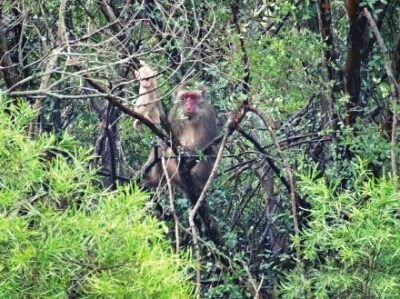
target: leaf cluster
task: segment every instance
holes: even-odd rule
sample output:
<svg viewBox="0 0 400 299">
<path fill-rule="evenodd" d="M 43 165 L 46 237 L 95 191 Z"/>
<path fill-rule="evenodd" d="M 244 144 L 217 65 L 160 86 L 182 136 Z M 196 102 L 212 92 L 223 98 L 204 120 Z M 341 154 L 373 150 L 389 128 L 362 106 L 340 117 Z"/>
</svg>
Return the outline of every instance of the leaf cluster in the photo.
<svg viewBox="0 0 400 299">
<path fill-rule="evenodd" d="M 189 253 L 175 254 L 165 236 L 167 228 L 151 215 L 146 195 L 129 185 L 112 192 L 100 189 L 95 169 L 90 168 L 91 152 L 80 147 L 66 135 L 60 140 L 51 135 L 42 134 L 37 140 L 28 138 L 25 133 L 25 126 L 35 114 L 25 105 L 13 106 L 5 113 L 7 102 L 3 100 L 1 106 L 0 121 L 0 166 L 3 170 L 0 182 L 0 298 L 32 297 L 61 298 L 70 297 L 91 298 L 95 297 L 130 298 L 189 298 L 192 288 L 189 281 L 191 265 Z"/>
<path fill-rule="evenodd" d="M 301 245 L 303 263 L 293 271 L 286 273 L 285 281 L 281 286 L 281 291 L 284 298 L 398 298 L 400 294 L 400 253 L 399 249 L 400 239 L 398 232 L 400 225 L 400 219 L 398 213 L 400 206 L 399 195 L 392 180 L 383 178 L 378 180 L 372 177 L 371 173 L 367 170 L 365 162 L 360 161 L 351 163 L 351 190 L 341 189 L 337 183 L 327 183 L 324 178 L 317 179 L 315 171 L 303 176 L 300 183 L 302 192 L 307 195 L 312 207 L 309 211 L 309 219 L 308 226 L 296 242 Z"/>
</svg>

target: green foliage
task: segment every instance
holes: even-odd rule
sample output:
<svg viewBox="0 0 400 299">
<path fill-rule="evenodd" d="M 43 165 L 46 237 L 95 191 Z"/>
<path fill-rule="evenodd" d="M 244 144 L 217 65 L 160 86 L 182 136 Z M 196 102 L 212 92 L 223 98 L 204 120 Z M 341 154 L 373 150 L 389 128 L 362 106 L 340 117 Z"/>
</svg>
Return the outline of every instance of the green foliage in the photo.
<svg viewBox="0 0 400 299">
<path fill-rule="evenodd" d="M 388 5 L 387 0 L 363 0 L 360 4 L 360 6 L 364 6 L 370 9 L 374 10 L 374 7 L 379 4 L 382 3 L 380 4 Z M 380 9 L 379 13 L 381 11 Z"/>
<path fill-rule="evenodd" d="M 141 59 L 158 71 L 159 90 L 167 110 L 171 107 L 171 93 L 183 78 L 192 78 L 207 85 L 211 102 L 217 109 L 219 128 L 225 128 L 229 120 L 241 120 L 234 126 L 242 131 L 229 136 L 216 178 L 208 192 L 206 204 L 223 241 L 218 250 L 230 261 L 220 265 L 212 243 L 202 243 L 202 298 L 252 298 L 259 291 L 262 298 L 275 298 L 282 269 L 292 268 L 294 259 L 293 240 L 303 246 L 303 267 L 286 276 L 283 294 L 288 297 L 374 297 L 384 284 L 382 279 L 396 277 L 397 255 L 389 265 L 398 241 L 390 239 L 377 249 L 368 243 L 380 244 L 376 236 L 395 231 L 375 208 L 372 203 L 384 201 L 386 194 L 370 194 L 372 189 L 384 188 L 384 182 L 371 181 L 363 169 L 351 162 L 352 157 L 359 156 L 378 179 L 390 169 L 390 143 L 384 131 L 391 120 L 390 90 L 382 54 L 370 28 L 363 35 L 365 43 L 360 51 L 360 107 L 355 107 L 360 118 L 350 125 L 344 124 L 351 98 L 345 85 L 347 50 L 352 44 L 344 0 L 332 0 L 323 12 L 317 10 L 322 1 L 296 0 L 251 1 L 131 1 L 126 5 L 120 1 L 69 1 L 63 12 L 59 1 L 3 1 L 1 18 L 4 36 L 4 64 L 10 57 L 11 65 L 2 65 L 1 89 L 32 102 L 40 97 L 43 104 L 40 121 L 44 131 L 57 133 L 57 138 L 51 135 L 32 140 L 25 137 L 25 129 L 33 114 L 29 109 L 10 106 L 12 118 L 0 114 L 0 164 L 2 171 L 0 182 L 0 297 L 150 297 L 154 298 L 187 297 L 186 270 L 190 263 L 173 255 L 163 237 L 168 227 L 174 227 L 165 191 L 155 193 L 154 200 L 163 207 L 166 227 L 149 218 L 144 196 L 130 186 L 111 193 L 102 191 L 92 163 L 93 152 L 82 147 L 95 146 L 101 158 L 95 161 L 107 169 L 114 163 L 118 177 L 133 178 L 143 166 L 157 137 L 145 126 L 132 130 L 132 118 L 115 109 L 115 118 L 106 119 L 109 95 L 131 108 L 138 98 L 139 83 L 132 72 Z M 313 205 L 310 227 L 306 218 L 300 218 L 300 226 L 308 228 L 298 241 L 291 238 L 294 232 L 288 181 L 282 158 L 288 162 L 291 169 L 301 171 L 311 163 L 318 163 L 324 180 L 303 177 L 303 199 Z M 399 1 L 363 0 L 360 5 L 368 9 L 376 21 L 393 63 L 394 74 L 398 76 Z M 191 204 L 179 190 L 174 193 L 176 212 L 183 227 L 187 227 Z M 260 114 L 268 119 L 283 152 L 279 153 Z M 251 106 L 243 120 L 237 112 L 246 99 Z M 190 245 L 190 236 L 181 230 L 181 247 Z M 382 290 L 382 296 L 397 298 L 397 292 Z M 207 242 L 207 232 L 201 229 L 198 234 Z M 386 285 L 391 290 L 398 281 L 394 279 Z M 388 230 L 379 231 L 380 220 Z M 333 22 L 329 28 L 319 19 Z M 361 254 L 365 251 L 372 257 L 371 261 Z M 6 83 L 8 77 L 21 82 Z M 74 137 L 63 136 L 63 130 Z"/>
<path fill-rule="evenodd" d="M 255 93 L 254 97 L 256 101 L 260 103 L 263 110 L 270 114 L 282 111 L 286 115 L 301 108 L 307 100 L 311 98 L 319 88 L 322 91 L 320 86 L 315 85 L 323 82 L 319 79 L 316 84 L 312 84 L 304 79 L 310 73 L 316 72 L 320 66 L 320 57 L 315 57 L 314 53 L 322 51 L 323 47 L 317 36 L 305 28 L 299 31 L 287 32 L 287 38 L 283 39 L 267 36 L 254 41 L 248 41 L 249 49 L 249 55 L 252 63 L 255 67 L 252 70 L 252 86 Z"/>
<path fill-rule="evenodd" d="M 221 298 L 221 299 L 226 298 L 234 299 L 253 298 L 253 297 L 249 289 L 245 289 L 238 283 L 241 278 L 246 276 L 247 274 L 241 263 L 245 260 L 245 258 L 242 254 L 235 257 L 235 260 L 241 262 L 237 264 L 232 263 L 229 272 L 224 272 L 219 283 L 207 289 L 202 298 L 216 299 Z M 206 272 L 211 271 L 215 268 L 215 265 L 207 264 L 206 267 L 207 268 Z"/>
<path fill-rule="evenodd" d="M 286 272 L 286 282 L 282 283 L 281 288 L 284 298 L 400 298 L 400 237 L 398 233 L 400 226 L 400 220 L 398 213 L 400 206 L 399 195 L 392 181 L 385 179 L 375 180 L 366 169 L 365 163 L 359 162 L 352 162 L 350 169 L 352 190 L 342 190 L 336 183 L 327 184 L 325 178 L 315 179 L 315 173 L 301 177 L 301 190 L 307 197 L 311 205 L 308 228 L 304 230 L 299 241 L 302 247 L 303 265 L 291 272 Z"/>
<path fill-rule="evenodd" d="M 149 207 L 145 205 L 147 196 L 132 186 L 121 187 L 115 192 L 101 191 L 93 169 L 88 166 L 93 157 L 90 152 L 77 146 L 74 141 L 65 136 L 60 142 L 55 137 L 42 135 L 38 140 L 26 138 L 25 127 L 34 114 L 22 102 L 19 107 L 11 106 L 10 113 L 0 113 L 0 166 L 2 170 L 0 196 L 0 298 L 64 298 L 68 297 L 93 298 L 189 298 L 192 287 L 189 281 L 190 258 L 188 254 L 177 255 L 173 253 L 170 244 L 165 237 L 166 227 L 149 214 Z M 7 103 L 2 102 L 1 112 L 5 110 Z"/>
</svg>

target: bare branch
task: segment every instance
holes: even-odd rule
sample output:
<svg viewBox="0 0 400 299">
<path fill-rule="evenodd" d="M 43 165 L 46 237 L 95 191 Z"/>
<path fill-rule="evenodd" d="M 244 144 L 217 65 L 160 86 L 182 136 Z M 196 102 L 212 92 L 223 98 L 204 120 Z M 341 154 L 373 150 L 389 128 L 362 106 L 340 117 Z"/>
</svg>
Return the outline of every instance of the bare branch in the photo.
<svg viewBox="0 0 400 299">
<path fill-rule="evenodd" d="M 390 94 L 392 101 L 392 108 L 393 116 L 391 138 L 391 163 L 393 178 L 397 185 L 397 163 L 396 159 L 397 129 L 396 131 L 397 123 L 397 108 L 399 99 L 400 91 L 399 86 L 397 83 L 393 74 L 392 66 L 392 62 L 388 54 L 388 51 L 385 45 L 382 37 L 380 33 L 374 20 L 368 10 L 364 8 L 363 12 L 369 23 L 373 31 L 378 43 L 385 61 L 385 69 L 388 76 L 388 81 L 390 85 Z"/>
<path fill-rule="evenodd" d="M 194 219 L 205 198 L 205 195 L 213 180 L 216 174 L 220 160 L 221 160 L 225 144 L 229 135 L 230 134 L 226 133 L 223 138 L 213 168 L 209 177 L 204 187 L 196 204 L 190 213 L 189 218 L 189 222 L 193 238 L 193 245 L 195 250 L 197 266 L 196 275 L 196 296 L 200 299 L 200 285 L 201 287 L 200 278 L 200 264 L 201 260 L 200 249 Z"/>
<path fill-rule="evenodd" d="M 50 78 L 52 71 L 56 66 L 58 59 L 59 55 L 61 52 L 66 40 L 65 35 L 66 34 L 64 18 L 67 2 L 69 0 L 62 0 L 60 4 L 59 13 L 58 32 L 58 36 L 57 45 L 52 51 L 51 57 L 48 62 L 46 67 L 45 74 L 41 79 L 40 88 L 39 86 L 39 91 L 43 91 L 47 88 Z M 42 107 L 42 99 L 36 99 L 36 100 L 33 106 L 33 109 L 38 112 L 37 118 L 30 123 L 29 128 L 29 135 L 32 137 L 36 137 L 39 132 L 39 119 L 40 111 Z"/>
<path fill-rule="evenodd" d="M 175 237 L 176 253 L 179 253 L 180 244 L 179 239 L 179 220 L 177 215 L 175 211 L 173 193 L 171 183 L 171 179 L 169 176 L 166 164 L 167 163 L 164 154 L 161 159 L 163 169 L 166 180 L 170 202 L 170 208 L 172 216 L 173 216 L 175 228 Z"/>
<path fill-rule="evenodd" d="M 289 184 L 292 209 L 294 229 L 296 239 L 298 239 L 300 234 L 299 228 L 298 215 L 298 202 L 296 193 L 295 186 L 290 166 L 285 157 L 281 147 L 278 141 L 275 133 L 272 127 L 271 122 L 265 118 L 262 114 L 254 109 L 250 111 L 252 111 L 258 115 L 263 121 L 266 126 L 275 145 L 277 151 L 282 161 L 286 174 Z M 297 262 L 300 263 L 301 254 L 300 251 L 300 247 L 296 246 L 296 250 Z"/>
</svg>

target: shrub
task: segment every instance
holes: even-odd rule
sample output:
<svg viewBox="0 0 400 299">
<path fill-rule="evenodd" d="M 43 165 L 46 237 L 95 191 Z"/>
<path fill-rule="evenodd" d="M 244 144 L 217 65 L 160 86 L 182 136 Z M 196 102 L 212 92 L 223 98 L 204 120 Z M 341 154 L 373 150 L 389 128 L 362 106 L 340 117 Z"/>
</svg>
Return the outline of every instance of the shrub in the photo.
<svg viewBox="0 0 400 299">
<path fill-rule="evenodd" d="M 28 297 L 33 298 L 91 298 L 95 297 L 124 298 L 189 298 L 192 290 L 189 271 L 191 267 L 190 257 L 187 253 L 181 256 L 175 255 L 165 237 L 167 227 L 152 217 L 146 204 L 147 195 L 140 192 L 130 184 L 112 192 L 101 190 L 95 171 L 88 166 L 92 158 L 91 151 L 81 148 L 66 135 L 59 141 L 53 135 L 41 136 L 35 140 L 26 137 L 25 128 L 34 115 L 30 109 L 21 103 L 18 107 L 12 105 L 7 112 L 0 112 L 0 166 L 2 173 L 0 180 L 0 298 Z M 2 99 L 1 111 L 5 111 L 7 103 Z"/>
<path fill-rule="evenodd" d="M 400 224 L 400 197 L 395 184 L 391 180 L 383 179 L 377 180 L 372 177 L 365 168 L 364 163 L 352 163 L 351 190 L 340 189 L 338 184 L 327 185 L 325 178 L 315 179 L 311 176 L 302 177 L 301 187 L 312 206 L 308 226 L 297 241 L 301 243 L 303 261 L 302 266 L 290 272 L 285 273 L 286 277 L 285 282 L 280 286 L 284 298 L 400 298 L 400 236 L 399 232 Z"/>
</svg>

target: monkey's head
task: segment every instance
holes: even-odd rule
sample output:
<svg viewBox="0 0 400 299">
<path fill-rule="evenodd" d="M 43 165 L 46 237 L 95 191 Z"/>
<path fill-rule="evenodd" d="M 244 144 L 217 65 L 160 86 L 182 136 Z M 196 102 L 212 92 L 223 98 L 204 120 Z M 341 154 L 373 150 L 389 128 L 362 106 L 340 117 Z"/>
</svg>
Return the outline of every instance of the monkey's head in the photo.
<svg viewBox="0 0 400 299">
<path fill-rule="evenodd" d="M 153 84 L 156 80 L 155 76 L 157 75 L 157 72 L 153 71 L 150 67 L 143 62 L 144 63 L 141 62 L 142 67 L 138 70 L 134 70 L 135 78 L 140 81 L 140 86 L 147 89 L 154 88 Z"/>
<path fill-rule="evenodd" d="M 205 88 L 201 86 L 197 86 L 192 82 L 186 82 L 181 85 L 174 93 L 174 104 L 181 107 L 181 112 L 185 117 L 190 118 L 197 114 L 204 102 L 207 95 Z"/>
</svg>

